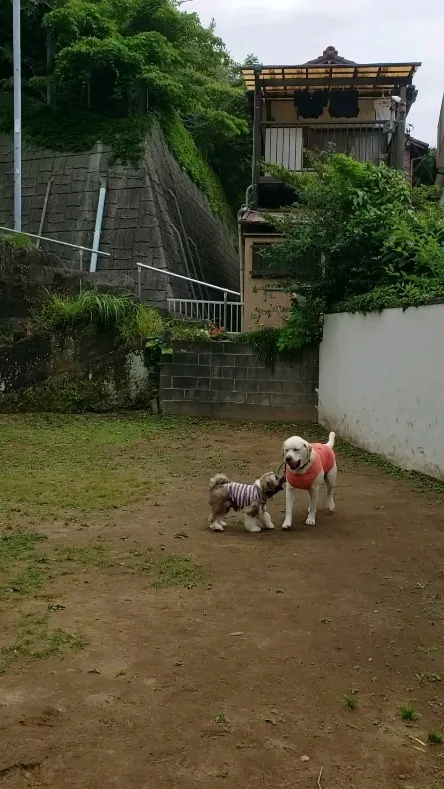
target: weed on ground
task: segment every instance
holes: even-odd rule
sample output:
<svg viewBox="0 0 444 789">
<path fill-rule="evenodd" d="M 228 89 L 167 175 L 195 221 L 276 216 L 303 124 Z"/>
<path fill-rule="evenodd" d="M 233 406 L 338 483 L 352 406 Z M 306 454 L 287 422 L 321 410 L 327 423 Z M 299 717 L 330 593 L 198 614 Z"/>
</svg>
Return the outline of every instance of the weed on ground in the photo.
<svg viewBox="0 0 444 789">
<path fill-rule="evenodd" d="M 29 594 L 35 591 L 43 582 L 47 573 L 47 554 L 39 553 L 37 549 L 38 544 L 46 540 L 45 536 L 35 533 L 30 533 L 19 531 L 8 530 L 0 535 L 0 597 Z"/>
<path fill-rule="evenodd" d="M 39 617 L 32 614 L 27 614 L 20 619 L 15 639 L 9 644 L 0 648 L 0 674 L 4 674 L 17 663 L 21 663 L 27 660 L 43 660 L 56 655 L 61 655 L 64 650 L 80 651 L 86 646 L 86 642 L 79 634 L 69 633 L 59 628 L 51 628 L 49 622 L 49 614 Z"/>
<path fill-rule="evenodd" d="M 150 579 L 150 584 L 153 589 L 163 589 L 176 586 L 181 586 L 189 589 L 193 588 L 205 580 L 206 575 L 202 568 L 189 556 L 169 555 L 158 559 L 153 557 L 149 557 L 143 562 L 138 565 L 137 572 L 147 574 Z"/>
<path fill-rule="evenodd" d="M 399 708 L 399 712 L 401 717 L 403 721 L 408 722 L 414 722 L 418 720 L 420 716 L 417 712 L 412 706 L 408 705 L 404 705 Z"/>
</svg>

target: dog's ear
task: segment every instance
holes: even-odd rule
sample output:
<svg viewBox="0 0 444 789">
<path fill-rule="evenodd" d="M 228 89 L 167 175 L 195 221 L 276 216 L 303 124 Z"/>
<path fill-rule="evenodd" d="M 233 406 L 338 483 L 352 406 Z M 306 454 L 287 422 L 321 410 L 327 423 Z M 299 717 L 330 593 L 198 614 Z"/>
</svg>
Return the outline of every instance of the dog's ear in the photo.
<svg viewBox="0 0 444 789">
<path fill-rule="evenodd" d="M 310 460 L 312 452 L 312 446 L 310 443 L 306 442 L 305 443 L 305 444 L 307 452 L 307 460 Z"/>
<path fill-rule="evenodd" d="M 267 472 L 261 479 L 261 484 L 263 495 L 266 497 L 272 496 L 275 491 L 275 484 L 276 478 L 274 472 Z"/>
<path fill-rule="evenodd" d="M 282 445 L 282 454 L 285 458 L 286 451 L 285 453 L 285 447 L 286 441 L 284 441 Z"/>
</svg>

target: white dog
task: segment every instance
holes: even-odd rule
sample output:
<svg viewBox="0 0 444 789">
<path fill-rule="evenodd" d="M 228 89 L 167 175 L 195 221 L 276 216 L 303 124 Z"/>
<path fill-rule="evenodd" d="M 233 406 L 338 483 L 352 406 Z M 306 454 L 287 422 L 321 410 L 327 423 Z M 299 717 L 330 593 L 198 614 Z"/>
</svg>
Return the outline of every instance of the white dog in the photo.
<svg viewBox="0 0 444 789">
<path fill-rule="evenodd" d="M 327 507 L 329 511 L 333 512 L 335 508 L 333 495 L 336 484 L 337 468 L 335 454 L 333 450 L 335 439 L 335 432 L 330 432 L 327 444 L 316 443 L 312 445 L 297 435 L 287 439 L 283 445 L 283 453 L 286 466 L 286 506 L 285 519 L 281 529 L 291 529 L 293 507 L 297 489 L 308 490 L 309 496 L 309 503 L 308 516 L 305 523 L 311 526 L 315 525 L 319 489 L 323 480 L 326 482 L 328 498 Z"/>
</svg>

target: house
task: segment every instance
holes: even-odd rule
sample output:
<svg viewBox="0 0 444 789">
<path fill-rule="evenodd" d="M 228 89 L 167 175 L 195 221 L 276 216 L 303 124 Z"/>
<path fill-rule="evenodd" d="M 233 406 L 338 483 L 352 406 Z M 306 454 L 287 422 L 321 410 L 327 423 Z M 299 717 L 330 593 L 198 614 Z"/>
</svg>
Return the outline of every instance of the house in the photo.
<svg viewBox="0 0 444 789">
<path fill-rule="evenodd" d="M 285 311 L 290 305 L 290 298 L 280 285 L 287 272 L 277 272 L 272 275 L 265 270 L 260 251 L 264 244 L 275 243 L 279 236 L 270 220 L 270 215 L 295 201 L 292 189 L 262 169 L 262 162 L 281 165 L 292 171 L 310 170 L 310 160 L 306 152 L 331 150 L 352 155 L 362 162 L 383 163 L 410 173 L 412 153 L 416 152 L 415 146 L 406 146 L 406 117 L 417 95 L 412 79 L 421 63 L 395 63 L 359 64 L 339 56 L 334 47 L 328 47 L 320 57 L 301 65 L 285 66 L 248 65 L 242 69 L 252 111 L 253 128 L 252 180 L 246 196 L 246 205 L 239 211 L 241 280 L 243 291 L 244 313 L 243 323 L 245 330 L 259 325 L 280 326 L 285 319 Z"/>
</svg>

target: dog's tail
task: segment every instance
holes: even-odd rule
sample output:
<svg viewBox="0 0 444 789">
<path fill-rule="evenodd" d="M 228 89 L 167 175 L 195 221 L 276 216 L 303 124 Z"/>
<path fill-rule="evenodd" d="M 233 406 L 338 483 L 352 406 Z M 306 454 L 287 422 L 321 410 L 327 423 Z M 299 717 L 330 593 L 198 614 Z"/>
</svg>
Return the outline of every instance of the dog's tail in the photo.
<svg viewBox="0 0 444 789">
<path fill-rule="evenodd" d="M 214 490 L 215 488 L 219 486 L 230 482 L 229 478 L 226 475 L 222 474 L 217 474 L 211 478 L 209 482 L 209 487 L 210 491 Z"/>
<path fill-rule="evenodd" d="M 335 434 L 333 431 L 329 433 L 329 437 L 328 439 L 327 446 L 331 448 L 332 449 L 334 448 L 335 440 Z"/>
</svg>

